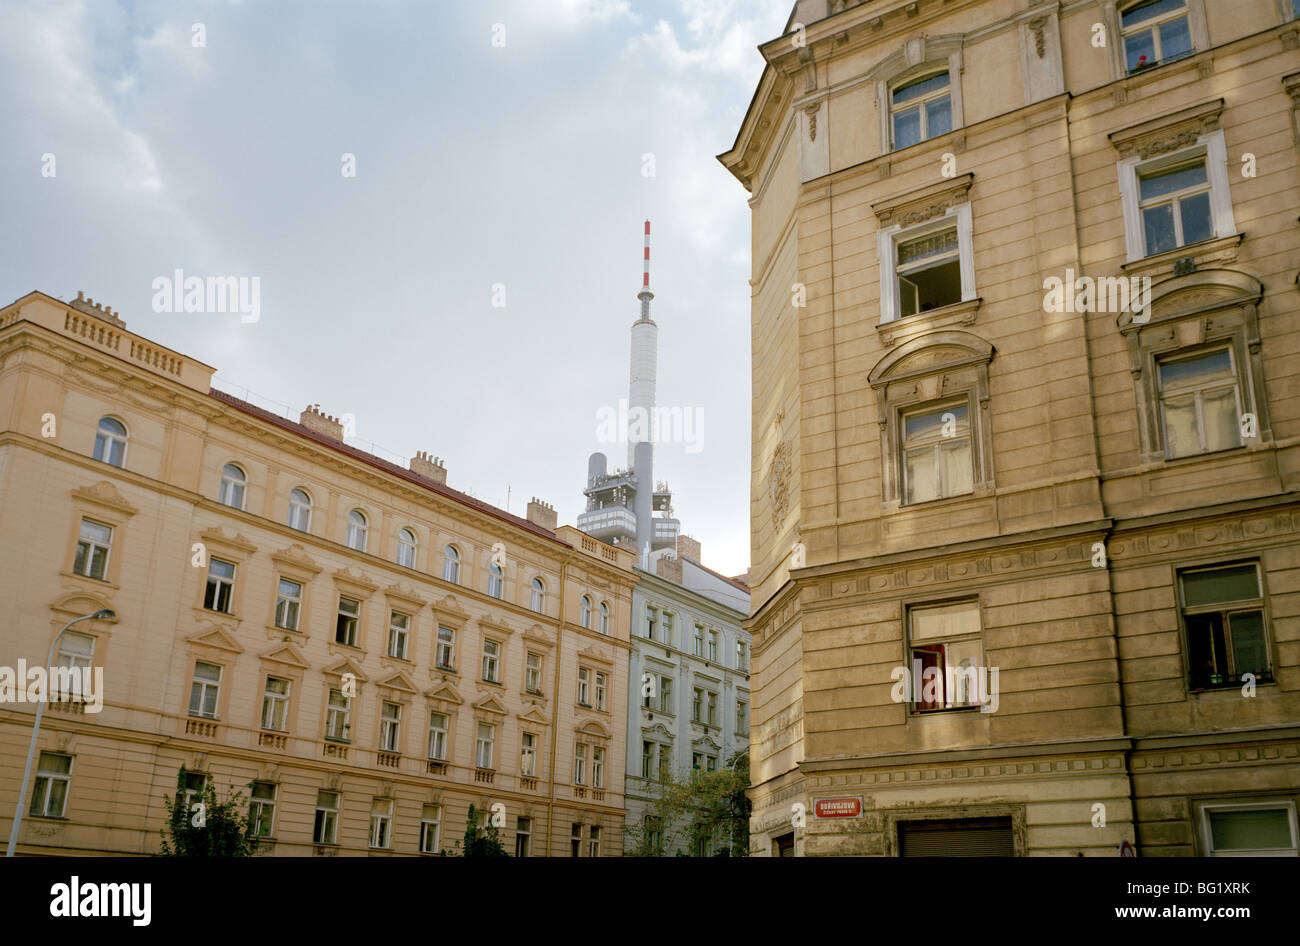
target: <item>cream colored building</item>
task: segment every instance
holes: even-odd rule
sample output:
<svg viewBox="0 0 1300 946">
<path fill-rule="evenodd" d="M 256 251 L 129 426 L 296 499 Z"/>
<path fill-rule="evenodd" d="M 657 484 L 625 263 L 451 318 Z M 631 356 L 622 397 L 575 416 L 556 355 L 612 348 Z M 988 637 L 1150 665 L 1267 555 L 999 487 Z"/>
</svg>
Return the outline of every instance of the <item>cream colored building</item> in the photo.
<svg viewBox="0 0 1300 946">
<path fill-rule="evenodd" d="M 407 470 L 346 445 L 341 423 L 311 407 L 295 423 L 211 388 L 212 367 L 132 334 L 112 311 L 83 299 L 69 304 L 34 291 L 0 311 L 0 596 L 8 608 L 0 665 L 42 665 L 53 637 L 70 619 L 109 607 L 117 620 L 83 622 L 62 635 L 55 664 L 103 668 L 103 710 L 53 702 L 45 717 L 18 850 L 21 854 L 154 854 L 179 767 L 214 780 L 221 797 L 235 786 L 251 799 L 269 854 L 286 855 L 412 855 L 455 849 L 472 803 L 496 820 L 509 853 L 617 856 L 622 850 L 625 726 L 633 555 L 557 524 L 553 508 L 535 500 L 522 519 L 447 487 L 443 463 L 419 453 Z M 0 703 L 0 832 L 7 836 L 33 720 L 32 703 Z"/>
<path fill-rule="evenodd" d="M 1112 855 L 1127 840 L 1144 856 L 1296 852 L 1300 787 L 1300 321 L 1300 10 L 1294 0 L 874 0 L 800 0 L 781 36 L 760 47 L 767 64 L 733 147 L 720 158 L 751 194 L 753 370 L 752 559 L 754 854 L 911 854 L 963 850 L 1042 855 Z"/>
</svg>

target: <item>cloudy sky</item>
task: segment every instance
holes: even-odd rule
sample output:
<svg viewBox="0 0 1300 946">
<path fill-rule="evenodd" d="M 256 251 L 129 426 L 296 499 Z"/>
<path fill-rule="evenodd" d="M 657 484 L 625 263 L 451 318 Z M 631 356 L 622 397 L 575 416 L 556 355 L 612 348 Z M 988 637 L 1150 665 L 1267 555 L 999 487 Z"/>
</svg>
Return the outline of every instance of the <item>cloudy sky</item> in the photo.
<svg viewBox="0 0 1300 946">
<path fill-rule="evenodd" d="M 0 42 L 1 175 L 0 296 L 6 303 L 35 288 L 68 300 L 80 290 L 120 312 L 131 330 L 218 367 L 218 386 L 295 416 L 308 403 L 356 418 L 356 444 L 395 460 L 423 450 L 445 458 L 451 486 L 520 513 L 531 495 L 547 499 L 570 524 L 582 509 L 587 454 L 601 448 L 620 464 L 626 448 L 597 441 L 597 415 L 627 395 L 629 328 L 637 313 L 643 219 L 653 220 L 653 315 L 660 327 L 659 403 L 701 412 L 699 451 L 677 442 L 657 448 L 656 477 L 670 482 L 684 530 L 703 541 L 705 563 L 732 575 L 748 568 L 749 359 L 747 194 L 713 157 L 730 147 L 762 68 L 755 45 L 780 33 L 791 0 L 439 0 L 435 2 L 165 2 L 7 2 Z M 155 313 L 153 281 L 178 269 L 187 274 L 259 277 L 260 319 L 246 324 L 237 313 Z M 344 154 L 355 155 L 355 177 L 344 176 Z"/>
</svg>

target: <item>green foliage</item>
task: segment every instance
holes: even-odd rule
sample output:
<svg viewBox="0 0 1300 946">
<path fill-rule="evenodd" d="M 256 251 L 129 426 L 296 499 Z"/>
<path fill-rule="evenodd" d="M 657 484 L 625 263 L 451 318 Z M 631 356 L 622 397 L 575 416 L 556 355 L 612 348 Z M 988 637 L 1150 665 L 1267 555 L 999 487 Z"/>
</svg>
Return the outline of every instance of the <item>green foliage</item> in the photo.
<svg viewBox="0 0 1300 946">
<path fill-rule="evenodd" d="M 462 848 L 464 857 L 505 857 L 509 856 L 500 840 L 498 827 L 488 818 L 484 826 L 480 829 L 478 812 L 472 803 L 469 809 L 466 829 Z"/>
<path fill-rule="evenodd" d="M 646 813 L 648 821 L 630 825 L 625 833 L 628 855 L 641 857 L 690 856 L 712 842 L 717 848 L 713 856 L 749 856 L 749 819 L 752 805 L 746 793 L 749 783 L 749 759 L 747 750 L 740 750 L 729 760 L 728 765 L 719 771 L 709 772 L 695 770 L 685 779 L 675 778 L 665 771 L 660 773 L 653 800 Z"/>
<path fill-rule="evenodd" d="M 223 801 L 218 800 L 211 779 L 205 779 L 203 791 L 196 794 L 189 810 L 184 805 L 184 794 L 186 770 L 182 765 L 178 773 L 176 798 L 164 798 L 168 817 L 161 831 L 162 841 L 160 855 L 170 857 L 247 857 L 254 853 L 258 843 L 248 814 L 242 810 L 242 793 L 236 792 Z M 201 803 L 202 809 L 194 810 Z"/>
</svg>

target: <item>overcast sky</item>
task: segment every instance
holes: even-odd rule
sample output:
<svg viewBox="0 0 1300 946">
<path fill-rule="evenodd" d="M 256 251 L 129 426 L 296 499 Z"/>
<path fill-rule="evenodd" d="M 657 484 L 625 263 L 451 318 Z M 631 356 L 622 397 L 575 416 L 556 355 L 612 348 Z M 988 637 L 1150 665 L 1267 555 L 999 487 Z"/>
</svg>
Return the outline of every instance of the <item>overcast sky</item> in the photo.
<svg viewBox="0 0 1300 946">
<path fill-rule="evenodd" d="M 120 312 L 129 329 L 217 367 L 218 386 L 296 415 L 308 403 L 356 418 L 356 444 L 393 459 L 424 450 L 446 459 L 449 485 L 521 512 L 533 494 L 554 503 L 564 524 L 582 511 L 587 455 L 600 448 L 621 466 L 626 447 L 597 442 L 597 414 L 627 396 L 629 328 L 638 313 L 643 219 L 653 220 L 653 316 L 660 327 L 659 403 L 702 412 L 698 453 L 677 442 L 656 448 L 656 478 L 669 481 L 683 529 L 703 542 L 705 563 L 731 575 L 747 569 L 750 375 L 748 195 L 713 157 L 730 146 L 762 69 L 755 45 L 780 33 L 791 0 L 440 0 L 436 2 L 6 2 L 0 38 L 0 208 L 0 296 L 6 303 L 35 288 L 68 300 L 80 290 Z M 178 269 L 187 275 L 259 277 L 260 319 L 246 324 L 238 314 L 153 312 L 153 281 Z M 343 154 L 355 155 L 355 177 L 343 176 Z M 492 306 L 496 285 L 504 286 L 504 307 Z"/>
</svg>

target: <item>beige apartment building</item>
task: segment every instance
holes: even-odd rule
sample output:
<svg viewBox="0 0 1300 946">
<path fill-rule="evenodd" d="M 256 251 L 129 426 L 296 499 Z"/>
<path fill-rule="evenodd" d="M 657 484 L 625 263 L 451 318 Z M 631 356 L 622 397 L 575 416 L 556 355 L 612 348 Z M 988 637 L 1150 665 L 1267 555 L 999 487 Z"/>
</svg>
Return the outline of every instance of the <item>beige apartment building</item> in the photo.
<svg viewBox="0 0 1300 946">
<path fill-rule="evenodd" d="M 905 856 L 950 853 L 1115 856 L 1128 843 L 1142 856 L 1296 854 L 1300 771 L 1300 18 L 1298 0 L 799 0 L 782 35 L 760 47 L 767 64 L 734 144 L 720 159 L 752 195 L 752 422 L 753 854 Z"/>
<path fill-rule="evenodd" d="M 553 507 L 535 500 L 520 518 L 447 487 L 445 465 L 421 452 L 405 469 L 345 444 L 343 424 L 310 406 L 297 423 L 211 388 L 213 368 L 129 332 L 116 312 L 85 299 L 66 303 L 35 291 L 0 310 L 0 592 L 7 610 L 0 665 L 44 666 L 46 651 L 67 621 L 107 608 L 117 618 L 79 622 L 59 637 L 55 665 L 103 669 L 102 705 L 51 702 L 44 719 L 18 847 L 21 854 L 153 854 L 182 765 L 191 791 L 212 778 L 221 797 L 237 787 L 250 802 L 263 853 L 278 855 L 417 855 L 456 850 L 471 804 L 497 823 L 509 854 L 617 857 L 623 847 L 626 698 L 633 555 L 557 524 Z M 33 721 L 33 703 L 0 702 L 0 832 L 7 837 Z"/>
</svg>

